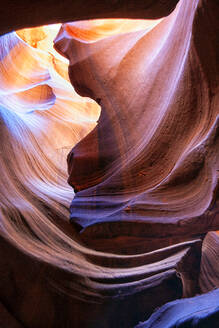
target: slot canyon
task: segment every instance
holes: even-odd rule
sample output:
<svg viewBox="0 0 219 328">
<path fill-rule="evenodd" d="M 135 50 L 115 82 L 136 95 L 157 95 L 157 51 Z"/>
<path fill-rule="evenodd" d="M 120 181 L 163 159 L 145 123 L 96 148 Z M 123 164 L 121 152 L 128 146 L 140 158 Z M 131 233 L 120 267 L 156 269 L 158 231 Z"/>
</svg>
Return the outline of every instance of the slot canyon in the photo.
<svg viewBox="0 0 219 328">
<path fill-rule="evenodd" d="M 3 0 L 0 11 L 0 188 L 0 328 L 219 328 L 219 320 L 219 0 L 82 0 Z"/>
</svg>

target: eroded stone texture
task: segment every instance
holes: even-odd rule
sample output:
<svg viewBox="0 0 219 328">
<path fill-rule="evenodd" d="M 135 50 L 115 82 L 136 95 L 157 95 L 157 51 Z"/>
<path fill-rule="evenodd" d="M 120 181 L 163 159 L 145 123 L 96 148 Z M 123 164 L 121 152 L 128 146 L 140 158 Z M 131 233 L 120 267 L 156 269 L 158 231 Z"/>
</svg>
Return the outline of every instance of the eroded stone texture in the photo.
<svg viewBox="0 0 219 328">
<path fill-rule="evenodd" d="M 1 249 L 0 293 L 4 303 L 17 320 L 27 327 L 35 328 L 42 327 L 84 327 L 89 328 L 132 327 L 139 322 L 147 319 L 154 309 L 170 301 L 187 295 L 186 285 L 190 287 L 189 293 L 197 292 L 197 281 L 188 284 L 188 276 L 185 276 L 185 271 L 189 272 L 190 280 L 194 279 L 197 274 L 200 245 L 199 241 L 176 245 L 168 248 L 137 256 L 116 256 L 108 254 L 94 254 L 86 257 L 88 263 L 94 263 L 99 270 L 93 271 L 92 266 L 88 267 L 86 273 L 82 273 L 85 263 L 81 262 L 80 257 L 75 257 L 75 261 L 81 265 L 80 269 L 70 271 L 70 265 L 61 267 L 47 263 L 40 258 L 33 258 L 11 245 L 5 240 L 1 238 Z"/>
<path fill-rule="evenodd" d="M 204 241 L 200 280 L 199 275 L 202 240 L 207 232 L 218 228 L 218 92 L 217 24 L 218 6 L 214 0 L 180 1 L 174 11 L 177 1 L 165 1 L 124 1 L 104 2 L 89 2 L 47 1 L 34 3 L 19 1 L 8 2 L 1 12 L 1 32 L 9 31 L 13 27 L 23 27 L 44 23 L 96 17 L 129 17 L 160 18 L 169 14 L 149 28 L 146 23 L 139 22 L 138 28 L 125 33 L 121 26 L 110 36 L 96 31 L 91 22 L 63 24 L 55 43 L 55 48 L 70 59 L 69 77 L 76 90 L 82 95 L 95 99 L 101 105 L 101 115 L 97 124 L 99 108 L 92 100 L 79 98 L 74 92 L 69 82 L 66 63 L 48 50 L 45 54 L 43 29 L 39 28 L 33 39 L 29 30 L 5 35 L 1 39 L 1 70 L 0 99 L 1 103 L 0 212 L 0 278 L 1 318 L 3 327 L 21 326 L 31 328 L 79 327 L 92 328 L 130 328 L 147 319 L 157 307 L 182 297 L 189 297 L 217 286 L 217 278 L 208 279 L 211 275 L 209 266 L 217 260 L 212 251 L 211 234 Z M 194 321 L 193 311 L 200 310 L 202 318 L 197 319 L 200 324 L 218 316 L 213 304 L 219 293 L 214 292 L 192 300 L 188 299 L 166 306 L 173 324 L 176 310 L 181 321 L 181 314 L 185 313 Z M 72 225 L 68 223 L 68 207 L 74 191 L 67 185 L 63 159 L 69 148 L 78 142 L 68 156 L 69 181 L 77 193 L 70 208 Z M 205 304 L 212 304 L 207 317 Z M 148 322 L 153 323 L 154 314 Z"/>
<path fill-rule="evenodd" d="M 199 279 L 200 289 L 202 293 L 205 293 L 212 290 L 212 289 L 219 288 L 219 236 L 218 234 L 214 232 L 209 232 L 211 233 L 208 233 L 204 240 L 202 248 L 202 253 L 201 266 L 200 275 Z"/>
<path fill-rule="evenodd" d="M 151 316 L 149 320 L 136 326 L 136 328 L 170 328 L 177 327 L 182 328 L 186 327 L 195 328 L 203 328 L 207 327 L 216 328 L 218 327 L 219 317 L 219 309 L 218 305 L 219 293 L 219 289 L 211 292 L 203 295 L 188 299 L 178 300 L 167 304 L 162 307 L 158 310 Z"/>
<path fill-rule="evenodd" d="M 55 48 L 70 60 L 69 75 L 72 83 L 80 95 L 94 98 L 101 106 L 101 114 L 96 128 L 73 148 L 68 157 L 69 182 L 77 192 L 70 209 L 72 222 L 76 223 L 85 228 L 98 223 L 92 230 L 103 235 L 109 225 L 112 234 L 118 235 L 127 229 L 125 221 L 134 222 L 133 235 L 152 235 L 157 226 L 162 228 L 156 236 L 164 235 L 178 237 L 202 233 L 218 228 L 219 222 L 215 200 L 217 188 L 219 159 L 218 154 L 219 141 L 218 136 L 218 61 L 216 43 L 218 6 L 212 1 L 194 1 L 181 1 L 173 12 L 150 31 L 140 31 L 111 37 L 91 43 L 75 40 L 69 31 L 68 24 L 64 24 L 55 41 Z M 103 222 L 108 222 L 102 229 Z"/>
</svg>

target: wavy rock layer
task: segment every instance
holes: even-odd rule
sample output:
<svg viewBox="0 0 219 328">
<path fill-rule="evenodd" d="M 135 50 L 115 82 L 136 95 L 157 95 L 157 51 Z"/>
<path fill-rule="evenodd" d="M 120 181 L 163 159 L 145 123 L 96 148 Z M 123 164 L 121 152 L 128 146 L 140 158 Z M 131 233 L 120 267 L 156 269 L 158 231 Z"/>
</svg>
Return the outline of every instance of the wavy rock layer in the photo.
<svg viewBox="0 0 219 328">
<path fill-rule="evenodd" d="M 101 17 L 107 12 L 110 18 L 126 16 L 156 18 L 155 22 L 142 22 L 100 21 L 63 24 L 55 43 L 55 48 L 69 59 L 70 67 L 47 43 L 54 37 L 55 31 L 48 34 L 47 28 L 14 32 L 0 37 L 1 74 L 0 93 L 1 138 L 0 223 L 0 308 L 3 327 L 40 327 L 130 328 L 147 319 L 156 308 L 178 298 L 191 296 L 205 289 L 206 283 L 203 279 L 205 267 L 210 277 L 208 255 L 205 251 L 209 236 L 204 241 L 201 274 L 199 278 L 202 239 L 206 232 L 219 227 L 218 200 L 218 75 L 216 37 L 218 7 L 214 1 L 181 1 L 173 12 L 177 1 L 125 2 L 119 1 L 114 10 L 111 2 L 101 2 L 97 8 L 93 1 L 84 17 L 78 14 L 79 2 L 53 2 L 51 11 L 42 10 L 49 1 L 33 3 L 29 14 L 18 18 L 22 6 L 28 14 L 31 4 L 13 1 L 14 9 L 3 6 L 3 26 L 8 16 L 7 26 L 13 20 L 12 26 L 26 26 L 28 17 L 33 25 L 42 21 L 72 18 Z M 70 209 L 72 225 L 68 223 L 69 207 L 74 191 L 66 184 L 67 176 L 65 158 L 73 145 L 76 145 L 68 156 L 69 182 L 77 192 Z M 197 304 L 185 312 L 204 310 L 198 299 Z M 80 95 L 93 98 L 79 98 L 69 82 L 68 71 L 71 82 Z M 211 294 L 205 294 L 203 303 L 211 302 Z M 217 278 L 208 283 L 215 287 Z"/>
<path fill-rule="evenodd" d="M 177 327 L 181 328 L 185 327 L 196 328 L 203 328 L 207 327 L 216 328 L 218 327 L 219 317 L 219 310 L 218 303 L 219 293 L 219 289 L 214 291 L 207 294 L 188 299 L 174 301 L 165 305 L 155 312 L 147 322 L 139 324 L 136 328 L 168 328 Z"/>
<path fill-rule="evenodd" d="M 211 233 L 208 233 L 204 240 L 202 248 L 202 255 L 200 272 L 199 281 L 200 289 L 202 293 L 205 293 L 212 290 L 212 289 L 219 288 L 219 236 L 218 234 L 214 232 L 209 232 Z"/>
<path fill-rule="evenodd" d="M 66 184 L 67 177 L 64 167 L 64 159 L 70 146 L 76 143 L 95 127 L 99 114 L 99 106 L 91 100 L 82 98 L 75 94 L 68 81 L 66 62 L 47 46 L 48 40 L 54 32 L 48 33 L 47 28 L 38 28 L 34 34 L 32 30 L 24 30 L 1 37 L 2 46 L 1 69 L 1 141 L 1 170 L 2 174 L 1 187 L 1 260 L 0 285 L 2 325 L 33 327 L 68 327 L 70 321 L 73 326 L 94 327 L 103 327 L 102 315 L 105 319 L 104 327 L 131 327 L 141 320 L 145 320 L 155 308 L 169 301 L 185 295 L 190 295 L 197 291 L 201 240 L 195 240 L 159 249 L 158 243 L 155 251 L 144 251 L 144 247 L 139 248 L 137 256 L 135 248 L 132 252 L 127 247 L 127 252 L 134 255 L 116 255 L 109 252 L 96 252 L 83 246 L 81 238 L 72 226 L 66 222 L 69 218 L 67 209 L 72 193 Z M 139 22 L 134 29 L 151 28 L 147 22 Z M 87 27 L 80 23 L 78 27 L 82 33 Z M 62 304 L 69 304 L 64 309 Z M 60 316 L 59 307 L 63 308 Z M 86 310 L 87 316 L 80 309 Z"/>
<path fill-rule="evenodd" d="M 162 235 L 199 234 L 218 227 L 219 217 L 213 208 L 217 191 L 219 162 L 218 151 L 219 142 L 218 135 L 218 68 L 216 42 L 216 10 L 218 6 L 212 1 L 193 1 L 180 1 L 174 12 L 160 22 L 151 30 L 139 31 L 111 37 L 92 43 L 76 40 L 69 32 L 73 25 L 64 24 L 55 42 L 55 48 L 70 60 L 69 74 L 71 82 L 79 94 L 93 98 L 101 105 L 101 114 L 96 128 L 73 148 L 68 157 L 69 182 L 77 192 L 70 209 L 72 221 L 85 228 L 98 223 L 96 227 L 90 230 L 104 238 L 104 232 L 122 235 L 127 228 L 125 222 L 134 222 L 132 236 L 150 235 L 149 227 L 153 226 L 152 233 L 156 227 L 162 225 Z M 99 225 L 105 222 L 104 229 Z"/>
</svg>

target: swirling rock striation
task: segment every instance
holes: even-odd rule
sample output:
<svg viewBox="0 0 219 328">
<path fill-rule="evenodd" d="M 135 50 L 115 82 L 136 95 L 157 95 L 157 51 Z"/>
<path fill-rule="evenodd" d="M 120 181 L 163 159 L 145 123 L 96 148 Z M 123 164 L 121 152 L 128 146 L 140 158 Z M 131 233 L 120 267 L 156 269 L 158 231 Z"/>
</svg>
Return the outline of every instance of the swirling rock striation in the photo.
<svg viewBox="0 0 219 328">
<path fill-rule="evenodd" d="M 70 79 L 77 92 L 83 96 L 89 96 L 101 104 L 101 114 L 95 129 L 74 147 L 68 157 L 69 182 L 77 192 L 70 209 L 72 222 L 78 223 L 85 232 L 87 227 L 97 235 L 103 235 L 109 225 L 110 234 L 122 235 L 126 229 L 126 222 L 129 222 L 134 236 L 150 235 L 162 225 L 162 235 L 175 236 L 201 234 L 219 227 L 219 217 L 214 207 L 217 188 L 219 159 L 218 154 L 218 67 L 216 42 L 218 5 L 213 1 L 194 1 L 180 1 L 175 10 L 150 30 L 143 30 L 125 34 L 112 36 L 92 43 L 76 39 L 71 34 L 71 24 L 64 24 L 55 41 L 55 48 L 70 60 L 69 73 Z"/>
<path fill-rule="evenodd" d="M 203 243 L 202 250 L 201 264 L 200 271 L 199 281 L 200 289 L 202 293 L 205 293 L 212 290 L 212 289 L 219 288 L 219 237 L 218 233 L 214 232 L 209 232 L 206 236 Z"/>
<path fill-rule="evenodd" d="M 205 233 L 218 227 L 218 75 L 217 22 L 218 4 L 212 0 L 178 1 L 160 1 L 114 2 L 115 7 L 103 1 L 96 8 L 93 1 L 85 13 L 80 6 L 85 3 L 74 1 L 67 12 L 69 1 L 39 1 L 33 4 L 13 1 L 14 10 L 9 6 L 2 7 L 1 31 L 8 31 L 12 26 L 24 27 L 50 21 L 99 17 L 133 17 L 156 18 L 153 22 L 92 21 L 63 24 L 55 42 L 55 48 L 69 59 L 70 65 L 47 45 L 55 33 L 47 34 L 47 27 L 10 33 L 0 37 L 1 74 L 0 81 L 1 122 L 0 165 L 1 172 L 0 189 L 0 268 L 1 326 L 41 327 L 130 328 L 147 319 L 155 309 L 170 301 L 209 290 L 217 285 L 216 270 L 214 279 L 210 279 L 209 264 L 215 262 L 215 258 L 205 245 L 211 245 L 209 234 L 204 240 L 202 260 L 201 246 Z M 205 303 L 219 297 L 216 291 L 191 301 L 184 299 L 186 313 L 193 319 L 196 308 L 205 313 Z M 76 193 L 71 206 L 71 225 L 68 221 L 68 208 L 74 192 L 68 185 L 65 158 L 74 144 L 68 158 L 69 183 L 74 187 Z M 177 301 L 176 306 L 180 318 L 182 311 L 181 302 Z M 211 320 L 218 312 L 213 309 L 206 318 Z M 73 91 L 70 81 L 80 95 L 94 99 L 82 98 Z M 24 7 L 28 15 L 18 16 Z M 42 10 L 48 4 L 52 11 Z M 175 313 L 175 304 L 171 313 Z"/>
</svg>

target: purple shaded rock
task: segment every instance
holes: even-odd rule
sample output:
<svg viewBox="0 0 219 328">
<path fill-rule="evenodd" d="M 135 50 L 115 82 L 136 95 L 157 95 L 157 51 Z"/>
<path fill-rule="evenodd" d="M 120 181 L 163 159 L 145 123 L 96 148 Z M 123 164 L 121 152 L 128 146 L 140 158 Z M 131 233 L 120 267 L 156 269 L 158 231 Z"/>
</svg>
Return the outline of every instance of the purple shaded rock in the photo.
<svg viewBox="0 0 219 328">
<path fill-rule="evenodd" d="M 145 322 L 139 324 L 136 328 L 190 328 L 219 328 L 219 289 L 209 292 L 209 293 L 198 296 L 191 298 L 179 300 L 168 303 L 163 306 L 158 310 Z"/>
</svg>

